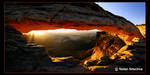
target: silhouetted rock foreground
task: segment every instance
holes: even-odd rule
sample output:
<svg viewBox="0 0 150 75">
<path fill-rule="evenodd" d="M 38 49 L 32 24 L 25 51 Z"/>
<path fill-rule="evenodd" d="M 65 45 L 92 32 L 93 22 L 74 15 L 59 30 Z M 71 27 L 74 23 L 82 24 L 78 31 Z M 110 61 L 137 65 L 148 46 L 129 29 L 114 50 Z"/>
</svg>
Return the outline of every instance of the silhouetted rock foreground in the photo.
<svg viewBox="0 0 150 75">
<path fill-rule="evenodd" d="M 52 61 L 47 55 L 47 51 L 41 46 L 27 45 L 26 39 L 25 39 L 21 36 L 22 34 L 10 26 L 6 24 L 5 25 L 5 71 L 8 72 L 92 72 L 84 68 L 80 64 L 75 62 L 71 59 L 66 60 L 66 62 L 52 62 Z M 108 65 L 109 67 L 105 69 L 103 68 L 98 68 L 93 72 L 114 72 L 116 67 L 128 67 L 137 68 L 135 67 L 143 68 L 144 70 L 144 65 L 145 65 L 144 61 L 144 57 L 145 53 L 144 50 L 145 46 L 144 39 L 141 39 L 140 41 L 136 43 L 132 46 L 129 46 L 128 50 L 133 50 L 132 53 L 135 55 L 131 58 L 134 60 L 120 60 L 116 58 L 115 60 L 111 60 L 106 56 L 102 57 L 103 62 L 99 64 L 96 63 L 98 61 L 93 62 L 93 63 L 89 63 L 89 66 L 94 66 L 99 65 L 98 66 Z M 134 50 L 135 48 L 136 50 L 135 52 Z M 94 62 L 95 63 L 97 64 L 95 65 Z M 142 71 L 144 71 L 143 69 Z M 137 72 L 136 70 L 135 72 Z M 139 72 L 141 72 L 140 70 Z"/>
</svg>

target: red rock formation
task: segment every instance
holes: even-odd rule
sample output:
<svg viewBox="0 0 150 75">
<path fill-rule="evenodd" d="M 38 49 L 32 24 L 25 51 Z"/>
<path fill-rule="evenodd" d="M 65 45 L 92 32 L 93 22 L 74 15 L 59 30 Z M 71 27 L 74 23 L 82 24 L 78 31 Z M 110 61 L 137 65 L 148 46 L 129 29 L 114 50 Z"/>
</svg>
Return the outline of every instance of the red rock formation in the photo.
<svg viewBox="0 0 150 75">
<path fill-rule="evenodd" d="M 87 3 L 89 4 L 84 3 L 86 4 L 59 4 L 35 5 L 29 5 L 31 4 L 23 5 L 16 5 L 18 4 L 12 5 L 6 5 L 5 14 L 5 23 L 7 23 L 9 24 L 21 32 L 24 33 L 28 32 L 32 30 L 42 30 L 55 29 L 59 29 L 61 28 L 70 29 L 85 30 L 98 29 L 103 31 L 121 35 L 122 34 L 129 35 L 128 40 L 132 40 L 135 37 L 141 37 L 141 35 L 138 29 L 129 21 L 122 17 L 114 15 L 111 13 L 105 10 L 96 4 L 92 3 Z"/>
<path fill-rule="evenodd" d="M 144 38 L 146 38 L 146 25 L 144 24 L 140 24 L 142 25 L 136 25 L 136 26 L 140 31 Z"/>
</svg>

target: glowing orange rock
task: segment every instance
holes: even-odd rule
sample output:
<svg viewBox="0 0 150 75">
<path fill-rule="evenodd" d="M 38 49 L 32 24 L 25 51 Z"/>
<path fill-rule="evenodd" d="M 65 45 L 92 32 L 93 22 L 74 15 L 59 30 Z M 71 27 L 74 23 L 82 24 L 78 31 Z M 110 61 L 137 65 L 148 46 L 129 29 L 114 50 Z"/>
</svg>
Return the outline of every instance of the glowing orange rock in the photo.
<svg viewBox="0 0 150 75">
<path fill-rule="evenodd" d="M 105 10 L 96 4 L 94 3 L 85 3 L 81 4 L 49 4 L 43 5 L 45 4 L 37 5 L 30 4 L 22 5 L 16 5 L 18 4 L 12 5 L 6 5 L 5 14 L 5 23 L 7 23 L 9 24 L 21 32 L 25 33 L 30 31 L 33 30 L 38 30 L 57 29 L 61 28 L 70 29 L 85 30 L 98 29 L 107 32 L 118 34 L 122 34 L 129 35 L 128 40 L 130 41 L 135 37 L 142 37 L 141 33 L 139 32 L 138 28 L 136 28 L 134 24 L 122 17 L 118 16 L 115 15 Z"/>
<path fill-rule="evenodd" d="M 144 38 L 146 38 L 146 25 L 144 24 L 140 25 L 136 25 L 136 26 L 140 31 Z"/>
</svg>

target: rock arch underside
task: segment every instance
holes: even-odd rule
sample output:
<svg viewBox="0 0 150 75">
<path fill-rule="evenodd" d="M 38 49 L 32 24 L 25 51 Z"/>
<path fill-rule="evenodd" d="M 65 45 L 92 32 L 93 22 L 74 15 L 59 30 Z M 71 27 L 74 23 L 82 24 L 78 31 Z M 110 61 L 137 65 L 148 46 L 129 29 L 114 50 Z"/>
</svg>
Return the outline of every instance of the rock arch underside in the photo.
<svg viewBox="0 0 150 75">
<path fill-rule="evenodd" d="M 115 15 L 105 10 L 101 7 L 98 5 L 94 3 L 88 3 L 74 4 L 76 3 L 68 4 L 56 4 L 52 3 L 50 4 L 6 4 L 5 9 L 5 26 L 5 32 L 6 54 L 12 55 L 10 54 L 12 53 L 11 49 L 15 49 L 17 51 L 21 47 L 26 48 L 22 49 L 27 53 L 31 51 L 26 49 L 30 49 L 35 49 L 35 53 L 33 50 L 30 54 L 33 52 L 31 60 L 34 57 L 38 59 L 38 57 L 41 58 L 43 57 L 40 55 L 45 55 L 49 54 L 48 51 L 38 51 L 38 48 L 43 50 L 43 47 L 28 46 L 27 44 L 28 36 L 22 36 L 23 33 L 30 33 L 30 31 L 35 30 L 51 30 L 63 28 L 66 29 L 87 30 L 89 30 L 96 29 L 101 31 L 97 33 L 95 46 L 94 44 L 91 49 L 79 51 L 75 54 L 76 53 L 71 53 L 74 58 L 75 58 L 74 62 L 79 62 L 91 71 L 113 71 L 113 68 L 117 66 L 127 64 L 131 66 L 135 65 L 144 66 L 139 64 L 144 61 L 144 54 L 143 54 L 141 59 L 139 59 L 138 52 L 137 50 L 144 50 L 141 52 L 145 53 L 144 52 L 145 45 L 139 46 L 140 42 L 144 44 L 143 38 L 144 40 L 146 35 L 143 37 L 139 29 L 132 23 L 124 18 L 120 16 Z M 37 62 L 33 62 L 36 64 L 29 65 L 30 69 L 26 68 L 24 69 L 29 69 L 25 71 L 42 71 L 41 69 L 39 70 L 38 68 L 34 68 L 37 63 Z M 6 62 L 6 71 L 14 71 L 16 70 L 12 70 L 11 64 L 15 64 L 17 63 L 11 62 L 12 63 Z M 19 60 L 22 58 L 15 58 L 18 56 L 14 56 L 12 57 L 6 56 L 6 61 L 10 61 L 13 59 Z M 140 38 L 139 42 L 134 42 L 133 39 L 136 38 Z M 16 40 L 12 40 L 17 38 L 21 38 L 21 41 Z M 53 56 L 54 56 L 58 53 L 62 53 L 61 50 L 60 52 L 54 53 Z M 23 42 L 22 46 L 18 44 L 22 41 Z M 14 48 L 11 48 L 13 43 L 15 43 Z M 77 70 L 80 72 L 85 72 L 82 70 Z M 26 37 L 27 40 L 25 41 L 24 37 Z M 23 58 L 23 59 L 27 61 L 29 60 Z M 23 64 L 16 64 L 22 66 Z M 25 70 L 19 69 L 23 72 Z M 141 46 L 141 49 L 137 48 Z M 73 61 L 69 61 L 70 64 Z M 16 36 L 18 37 L 16 38 L 13 37 Z M 40 64 L 44 64 L 40 62 L 39 62 Z M 18 55 L 20 55 L 19 53 L 18 51 Z M 43 58 L 43 62 L 45 61 Z M 49 71 L 51 70 L 47 70 L 45 71 Z M 44 58 L 48 59 L 47 57 Z M 14 34 L 16 35 L 11 35 Z M 72 71 L 74 70 L 69 70 Z"/>
</svg>

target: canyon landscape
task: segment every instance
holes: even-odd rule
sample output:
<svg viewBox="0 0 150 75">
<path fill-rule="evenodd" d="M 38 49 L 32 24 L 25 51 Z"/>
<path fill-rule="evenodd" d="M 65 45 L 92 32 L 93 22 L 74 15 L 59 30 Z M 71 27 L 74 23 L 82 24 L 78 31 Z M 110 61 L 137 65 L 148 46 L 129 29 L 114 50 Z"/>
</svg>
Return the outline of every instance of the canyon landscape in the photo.
<svg viewBox="0 0 150 75">
<path fill-rule="evenodd" d="M 22 3 L 14 4 L 9 4 L 9 3 L 5 5 L 5 18 L 4 16 L 5 21 L 4 28 L 5 28 L 4 32 L 5 36 L 4 35 L 5 41 L 4 39 L 5 47 L 5 71 L 8 72 L 68 72 L 117 72 L 144 72 L 145 70 L 146 56 L 145 58 L 146 47 L 145 49 L 146 43 L 146 24 L 139 25 L 135 25 L 131 22 L 123 17 L 111 13 L 111 12 L 107 11 L 95 3 L 93 2 L 91 3 L 79 3 L 65 4 L 43 3 L 39 3 L 20 4 Z M 118 70 L 118 68 L 126 68 L 129 70 Z"/>
</svg>

